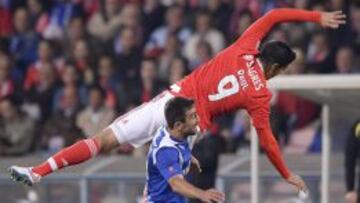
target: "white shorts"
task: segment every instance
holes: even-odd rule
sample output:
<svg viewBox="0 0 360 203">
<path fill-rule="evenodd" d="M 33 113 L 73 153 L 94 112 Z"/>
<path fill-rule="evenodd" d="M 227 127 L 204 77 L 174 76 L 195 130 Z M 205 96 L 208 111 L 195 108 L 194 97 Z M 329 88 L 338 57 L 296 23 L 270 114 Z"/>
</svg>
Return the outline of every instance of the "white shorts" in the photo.
<svg viewBox="0 0 360 203">
<path fill-rule="evenodd" d="M 152 139 L 156 132 L 159 127 L 163 125 L 166 125 L 166 121 L 164 113 L 164 108 L 167 101 L 175 96 L 168 91 L 165 91 L 150 101 L 141 105 L 125 114 L 117 118 L 109 127 L 111 128 L 120 144 L 128 143 L 135 147 L 141 146 Z"/>
</svg>

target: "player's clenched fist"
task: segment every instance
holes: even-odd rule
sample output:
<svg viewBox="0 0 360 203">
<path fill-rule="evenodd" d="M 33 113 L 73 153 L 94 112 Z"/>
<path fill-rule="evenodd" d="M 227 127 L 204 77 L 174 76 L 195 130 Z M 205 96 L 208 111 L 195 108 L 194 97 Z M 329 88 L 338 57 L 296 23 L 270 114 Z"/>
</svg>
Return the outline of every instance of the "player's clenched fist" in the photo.
<svg viewBox="0 0 360 203">
<path fill-rule="evenodd" d="M 204 191 L 202 195 L 201 196 L 201 200 L 204 202 L 208 203 L 219 202 L 223 202 L 225 201 L 225 197 L 224 193 L 221 192 L 214 189 L 209 189 L 205 191 Z"/>
<path fill-rule="evenodd" d="M 320 21 L 321 26 L 325 27 L 326 28 L 331 28 L 335 29 L 339 27 L 341 25 L 346 23 L 346 15 L 341 11 L 335 11 L 333 12 L 322 12 L 321 15 L 321 23 Z"/>
</svg>

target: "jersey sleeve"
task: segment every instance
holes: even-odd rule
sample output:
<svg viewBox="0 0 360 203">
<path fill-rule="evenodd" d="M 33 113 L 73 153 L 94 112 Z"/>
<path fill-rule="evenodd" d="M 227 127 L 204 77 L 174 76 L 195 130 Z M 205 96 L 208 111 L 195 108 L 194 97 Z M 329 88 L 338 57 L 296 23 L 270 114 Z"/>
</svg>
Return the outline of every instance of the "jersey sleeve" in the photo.
<svg viewBox="0 0 360 203">
<path fill-rule="evenodd" d="M 253 100 L 249 105 L 248 112 L 252 119 L 253 124 L 256 130 L 259 137 L 260 145 L 265 152 L 268 158 L 275 167 L 282 177 L 286 179 L 290 176 L 290 172 L 285 163 L 282 157 L 280 149 L 278 144 L 276 140 L 273 135 L 269 119 L 270 115 L 270 103 L 271 95 L 266 94 L 251 99 Z"/>
<path fill-rule="evenodd" d="M 278 23 L 285 22 L 301 21 L 306 22 L 321 22 L 321 16 L 320 12 L 314 11 L 308 11 L 297 9 L 292 9 L 282 8 L 280 9 L 275 9 L 269 12 L 251 25 L 235 43 L 235 46 L 240 46 L 241 48 L 251 52 L 257 50 L 261 40 L 268 34 L 272 27 Z"/>
<path fill-rule="evenodd" d="M 180 164 L 179 153 L 176 149 L 168 147 L 166 148 L 161 148 L 156 154 L 156 166 L 163 177 L 167 181 L 172 177 L 176 175 L 182 174 L 181 166 Z"/>
</svg>

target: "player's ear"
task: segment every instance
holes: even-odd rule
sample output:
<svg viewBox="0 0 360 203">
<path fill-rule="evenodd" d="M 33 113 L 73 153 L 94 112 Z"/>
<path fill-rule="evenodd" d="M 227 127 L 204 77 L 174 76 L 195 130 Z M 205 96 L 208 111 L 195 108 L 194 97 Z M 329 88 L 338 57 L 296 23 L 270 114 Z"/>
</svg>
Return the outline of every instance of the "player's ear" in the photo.
<svg viewBox="0 0 360 203">
<path fill-rule="evenodd" d="M 182 123 L 184 122 L 176 121 L 174 124 L 174 129 L 182 129 L 184 124 Z"/>
<path fill-rule="evenodd" d="M 273 70 L 271 71 L 276 72 L 282 68 L 280 64 L 278 63 L 273 63 L 270 68 L 270 70 Z"/>
<path fill-rule="evenodd" d="M 268 69 L 267 78 L 269 79 L 277 75 L 280 71 L 282 67 L 281 66 L 279 63 L 273 63 L 273 65 L 272 63 Z"/>
</svg>

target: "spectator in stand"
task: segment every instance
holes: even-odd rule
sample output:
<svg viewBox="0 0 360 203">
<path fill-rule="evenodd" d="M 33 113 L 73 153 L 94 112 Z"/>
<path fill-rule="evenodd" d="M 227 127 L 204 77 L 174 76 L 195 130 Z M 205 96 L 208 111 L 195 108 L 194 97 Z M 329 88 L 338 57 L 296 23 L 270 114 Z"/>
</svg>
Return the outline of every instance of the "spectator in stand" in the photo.
<svg viewBox="0 0 360 203">
<path fill-rule="evenodd" d="M 56 74 L 54 66 L 50 63 L 42 63 L 41 67 L 37 73 L 37 83 L 31 86 L 25 93 L 25 111 L 32 117 L 38 119 L 42 122 L 46 121 L 51 114 L 53 107 L 53 101 L 55 93 L 58 87 Z"/>
<path fill-rule="evenodd" d="M 157 68 L 156 61 L 153 59 L 144 59 L 141 64 L 141 69 L 140 74 L 141 78 L 140 83 L 136 81 L 129 86 L 130 90 L 129 89 L 128 94 L 130 98 L 130 102 L 132 103 L 139 104 L 150 101 L 154 96 L 158 94 L 166 88 L 167 86 L 165 83 L 157 78 L 157 71 L 156 66 Z"/>
<path fill-rule="evenodd" d="M 100 4 L 104 1 L 94 0 L 85 0 L 87 1 L 82 1 L 82 6 L 85 13 L 86 14 L 82 16 L 85 17 L 86 21 L 87 20 L 100 9 Z"/>
<path fill-rule="evenodd" d="M 169 84 L 174 84 L 179 81 L 187 75 L 189 71 L 188 70 L 188 64 L 186 59 L 181 57 L 178 57 L 174 59 L 170 65 L 170 73 L 168 77 Z"/>
<path fill-rule="evenodd" d="M 196 46 L 196 48 L 195 57 L 191 60 L 190 61 L 190 69 L 193 70 L 197 68 L 198 68 L 198 66 L 207 62 L 211 59 L 213 55 L 213 51 L 211 45 L 206 41 L 199 41 Z"/>
<path fill-rule="evenodd" d="M 136 40 L 135 31 L 131 28 L 125 26 L 119 34 L 118 38 L 114 42 L 114 57 L 117 61 L 116 77 L 120 80 L 133 80 L 138 78 L 140 65 L 142 56 L 142 52 L 138 42 Z"/>
<path fill-rule="evenodd" d="M 120 0 L 105 0 L 98 12 L 94 14 L 93 14 L 88 23 L 87 28 L 90 34 L 99 39 L 104 43 L 106 43 L 110 41 L 116 34 L 119 30 L 122 22 L 122 20 L 120 16 L 121 6 Z"/>
<path fill-rule="evenodd" d="M 335 58 L 336 73 L 343 74 L 348 74 L 356 72 L 359 72 L 359 68 L 358 70 L 355 65 L 354 52 L 352 48 L 348 46 L 342 46 L 337 52 Z"/>
<path fill-rule="evenodd" d="M 348 44 L 353 44 L 353 38 L 351 35 L 351 21 L 343 26 L 341 26 L 338 30 L 334 31 L 327 31 L 329 35 L 329 39 L 331 42 L 331 46 L 334 48 L 338 48 L 341 46 Z M 327 2 L 327 9 L 330 10 L 341 10 L 345 13 L 346 13 L 348 17 L 346 18 L 351 19 L 350 8 L 351 3 L 358 1 L 340 0 L 332 0 Z"/>
<path fill-rule="evenodd" d="M 29 16 L 28 11 L 24 8 L 18 8 L 15 13 L 13 19 L 14 33 L 10 39 L 9 50 L 15 60 L 16 66 L 20 67 L 23 72 L 26 72 L 28 65 L 35 61 L 37 56 L 35 51 L 37 48 L 39 41 L 39 37 L 33 30 L 29 29 Z"/>
<path fill-rule="evenodd" d="M 0 53 L 0 98 L 1 98 L 12 95 L 15 93 L 15 82 L 11 77 L 11 64 L 10 59 L 5 55 L 1 55 Z"/>
<path fill-rule="evenodd" d="M 183 44 L 184 43 L 188 40 L 191 34 L 191 33 L 190 29 L 185 26 L 184 23 L 184 15 L 182 7 L 181 7 L 177 5 L 173 5 L 168 8 L 166 12 L 166 24 L 163 26 L 156 29 L 151 35 L 147 43 L 146 42 L 145 51 L 146 53 L 157 52 L 164 49 L 167 37 L 167 35 L 171 34 L 175 34 L 180 42 Z"/>
<path fill-rule="evenodd" d="M 238 14 L 234 11 L 231 22 L 230 23 L 229 35 L 228 37 L 231 41 L 235 41 L 239 36 L 241 36 L 244 31 L 254 22 L 252 14 L 249 10 L 245 10 L 243 11 L 242 11 Z"/>
<path fill-rule="evenodd" d="M 88 137 L 99 131 L 107 126 L 112 122 L 115 117 L 115 110 L 105 106 L 105 99 L 106 93 L 104 89 L 97 85 L 95 85 L 90 88 L 89 93 L 89 103 L 87 107 L 82 111 L 81 111 L 77 117 L 76 123 L 78 127 L 82 130 L 83 134 Z"/>
<path fill-rule="evenodd" d="M 223 32 L 223 33 L 226 37 L 226 33 L 229 27 L 230 18 L 232 10 L 230 5 L 221 0 L 209 0 L 207 3 L 207 8 L 210 12 L 213 18 L 214 22 L 214 27 Z"/>
<path fill-rule="evenodd" d="M 138 90 L 137 100 L 141 103 L 149 101 L 156 95 L 167 88 L 168 85 L 157 77 L 157 65 L 155 60 L 153 59 L 145 59 L 142 61 L 140 75 L 141 76 L 141 80 L 139 84 Z"/>
<path fill-rule="evenodd" d="M 3 37 L 7 37 L 11 34 L 12 28 L 11 23 L 12 21 L 12 17 L 10 7 L 10 2 L 8 1 L 1 1 L 0 4 L 0 39 Z"/>
<path fill-rule="evenodd" d="M 127 3 L 129 4 L 125 4 L 121 11 L 121 15 L 120 15 L 122 20 L 121 25 L 123 27 L 128 27 L 133 29 L 134 31 L 135 36 L 136 40 L 138 46 L 142 45 L 144 32 L 143 34 L 143 28 L 141 22 L 141 11 L 139 6 L 133 3 Z"/>
<path fill-rule="evenodd" d="M 62 84 L 61 85 L 56 91 L 53 102 L 53 111 L 58 111 L 61 107 L 61 103 L 62 99 L 64 96 L 64 92 L 66 88 L 66 87 L 75 86 L 77 87 L 77 92 L 81 104 L 84 105 L 87 103 L 87 90 L 85 86 L 81 83 L 79 71 L 71 64 L 67 64 L 64 69 L 61 76 L 61 80 Z"/>
<path fill-rule="evenodd" d="M 63 96 L 60 102 L 60 108 L 52 114 L 45 124 L 42 135 L 42 148 L 46 149 L 50 152 L 69 145 L 78 139 L 83 137 L 80 129 L 76 125 L 76 119 L 81 107 L 78 94 L 78 90 L 76 86 L 66 86 L 64 90 Z"/>
<path fill-rule="evenodd" d="M 287 35 L 288 37 L 288 41 L 292 46 L 301 48 L 301 49 L 305 50 L 307 47 L 307 40 L 308 36 L 311 32 L 310 31 L 306 26 L 307 25 L 302 25 L 294 23 L 290 25 L 286 28 Z"/>
<path fill-rule="evenodd" d="M 49 13 L 49 17 L 48 22 L 43 32 L 42 31 L 42 36 L 47 39 L 58 40 L 62 40 L 64 36 L 64 28 L 66 28 L 67 27 L 69 23 L 71 18 L 75 16 L 80 16 L 84 14 L 83 8 L 80 1 L 66 0 L 57 0 L 52 2 L 52 6 L 50 11 Z"/>
<path fill-rule="evenodd" d="M 68 25 L 65 30 L 64 43 L 62 43 L 63 47 L 62 46 L 64 54 L 68 54 L 72 52 L 72 49 L 76 43 L 77 42 L 82 40 L 86 41 L 86 43 L 90 50 L 92 50 L 93 54 L 97 55 L 104 52 L 104 50 L 105 52 L 107 47 L 102 46 L 100 42 L 89 34 L 85 28 L 85 23 L 83 18 L 81 17 L 72 17 Z"/>
<path fill-rule="evenodd" d="M 77 41 L 86 39 L 90 38 L 85 29 L 85 25 L 83 19 L 80 17 L 73 17 L 75 18 L 71 18 L 69 23 L 67 27 L 67 29 L 65 29 L 65 36 L 64 41 L 66 41 L 64 49 L 67 50 L 71 44 L 72 45 L 75 44 Z"/>
<path fill-rule="evenodd" d="M 94 68 L 95 60 L 93 54 L 90 52 L 92 51 L 89 47 L 88 42 L 83 39 L 76 41 L 73 45 L 71 55 L 68 61 L 74 65 L 76 69 L 80 74 L 81 76 L 81 80 L 84 84 L 85 85 L 90 85 L 94 83 L 96 78 L 94 77 L 96 76 Z"/>
<path fill-rule="evenodd" d="M 30 27 L 34 29 L 37 33 L 43 33 L 45 30 L 49 20 L 49 17 L 47 13 L 45 12 L 44 7 L 40 0 L 28 0 L 27 3 L 28 8 L 29 12 L 29 21 Z"/>
<path fill-rule="evenodd" d="M 217 53 L 224 48 L 225 44 L 225 40 L 221 32 L 213 28 L 211 24 L 212 20 L 210 13 L 206 11 L 202 11 L 197 14 L 196 21 L 196 30 L 195 32 L 187 41 L 184 48 L 184 54 L 187 58 L 189 60 L 194 60 L 196 57 L 197 50 L 197 46 L 200 41 L 205 41 L 209 43 L 211 47 L 212 50 L 216 53 Z"/>
<path fill-rule="evenodd" d="M 310 43 L 308 47 L 307 54 L 308 68 L 310 71 L 314 71 L 317 73 L 330 73 L 334 71 L 334 62 L 333 58 L 334 58 L 327 35 L 325 32 L 318 32 L 313 35 Z"/>
<path fill-rule="evenodd" d="M 69 61 L 74 64 L 77 70 L 81 72 L 84 72 L 89 69 L 92 69 L 94 62 L 95 62 L 93 56 L 89 47 L 87 43 L 84 39 L 79 39 L 81 40 L 75 41 L 75 44 L 73 44 L 71 55 L 68 61 Z"/>
<path fill-rule="evenodd" d="M 115 109 L 117 106 L 117 102 L 116 95 L 115 91 L 118 86 L 119 82 L 117 80 L 114 74 L 114 64 L 113 59 L 109 56 L 104 55 L 99 58 L 98 69 L 98 76 L 99 76 L 98 80 L 100 85 L 104 90 L 106 94 L 105 95 L 105 106 Z"/>
<path fill-rule="evenodd" d="M 163 51 L 159 53 L 159 68 L 158 72 L 159 76 L 162 80 L 167 80 L 169 75 L 169 69 L 170 65 L 175 58 L 181 55 L 181 45 L 175 34 L 170 34 L 168 35 L 167 36 L 166 43 Z"/>
<path fill-rule="evenodd" d="M 30 152 L 33 143 L 35 130 L 35 122 L 26 115 L 19 110 L 18 105 L 15 100 L 11 97 L 5 97 L 0 100 L 0 156 L 6 156 L 25 155 Z"/>
<path fill-rule="evenodd" d="M 143 4 L 142 5 L 143 19 L 142 19 L 144 31 L 144 42 L 148 41 L 148 38 L 153 31 L 158 27 L 160 27 L 164 22 L 163 17 L 164 19 L 165 8 L 160 2 L 159 0 L 145 0 Z"/>
<path fill-rule="evenodd" d="M 33 88 L 33 87 L 38 85 L 39 81 L 39 73 L 43 68 L 49 64 L 50 64 L 51 68 L 54 68 L 55 74 L 57 74 L 56 72 L 61 70 L 62 66 L 63 66 L 61 60 L 55 59 L 54 60 L 53 53 L 53 48 L 51 42 L 46 40 L 42 40 L 44 41 L 41 41 L 38 47 L 38 59 L 33 64 L 28 67 L 26 73 L 24 82 L 23 87 L 24 91 L 26 92 Z"/>
</svg>

